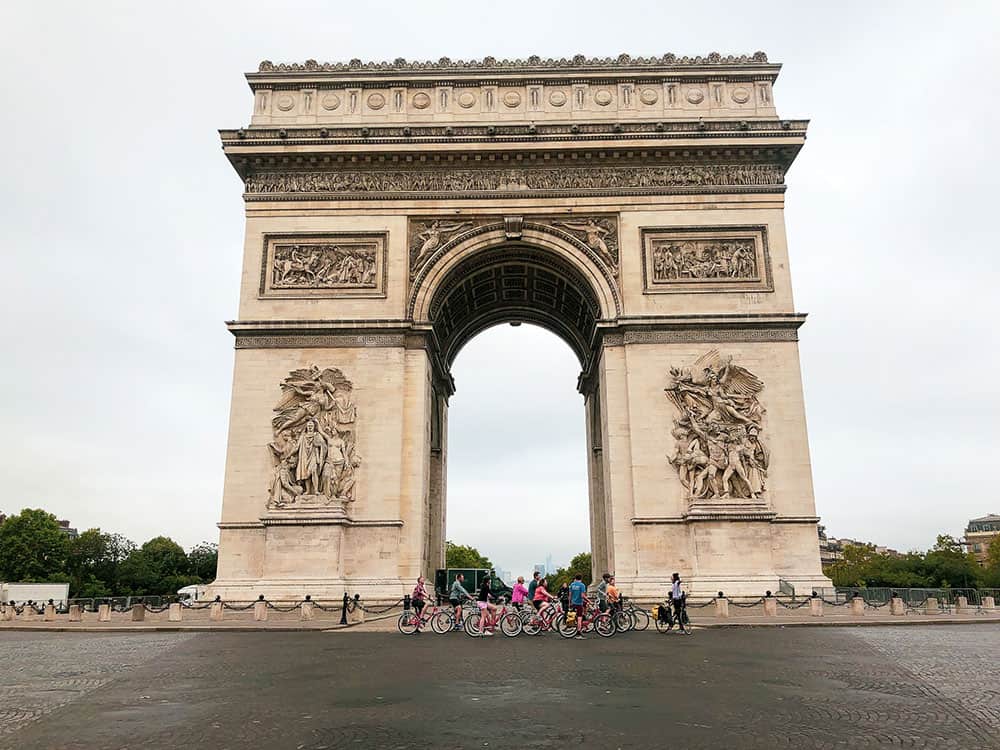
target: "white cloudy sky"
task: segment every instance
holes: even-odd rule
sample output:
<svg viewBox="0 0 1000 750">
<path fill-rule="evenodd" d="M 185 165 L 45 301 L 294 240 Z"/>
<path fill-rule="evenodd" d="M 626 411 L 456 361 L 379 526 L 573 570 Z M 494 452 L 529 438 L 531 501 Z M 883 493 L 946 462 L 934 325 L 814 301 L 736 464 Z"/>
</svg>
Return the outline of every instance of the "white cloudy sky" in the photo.
<svg viewBox="0 0 1000 750">
<path fill-rule="evenodd" d="M 229 402 L 233 344 L 221 321 L 235 316 L 243 229 L 240 184 L 220 151 L 216 128 L 246 125 L 252 101 L 241 75 L 261 60 L 511 57 L 764 51 L 785 65 L 775 91 L 780 113 L 813 118 L 808 143 L 788 177 L 787 216 L 797 307 L 810 314 L 801 346 L 818 510 L 833 535 L 867 537 L 899 548 L 926 547 L 940 530 L 959 534 L 968 518 L 1000 510 L 992 472 L 998 456 L 997 237 L 1000 3 L 577 2 L 433 3 L 428 2 L 280 3 L 243 0 L 235 3 L 6 2 L 0 10 L 0 134 L 4 148 L 0 200 L 4 272 L 0 278 L 0 510 L 39 505 L 82 526 L 120 531 L 139 541 L 164 532 L 188 546 L 217 536 Z M 578 366 L 566 346 L 547 333 L 524 327 L 495 329 L 472 342 L 454 365 L 459 388 L 451 410 L 450 538 L 478 545 L 504 567 L 522 571 L 551 552 L 559 563 L 588 546 L 582 402 L 573 389 Z"/>
</svg>

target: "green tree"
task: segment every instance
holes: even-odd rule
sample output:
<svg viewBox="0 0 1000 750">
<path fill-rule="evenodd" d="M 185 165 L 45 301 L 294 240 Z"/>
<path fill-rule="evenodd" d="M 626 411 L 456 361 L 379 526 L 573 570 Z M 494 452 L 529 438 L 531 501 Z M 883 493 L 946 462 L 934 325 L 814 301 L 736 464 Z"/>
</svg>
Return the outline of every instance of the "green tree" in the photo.
<svg viewBox="0 0 1000 750">
<path fill-rule="evenodd" d="M 561 585 L 570 583 L 575 578 L 576 574 L 581 574 L 583 582 L 589 586 L 592 581 L 592 556 L 590 552 L 581 552 L 572 558 L 567 567 L 558 569 L 554 574 L 548 574 L 548 589 L 554 593 Z"/>
<path fill-rule="evenodd" d="M 21 513 L 7 518 L 0 527 L 0 578 L 9 581 L 30 581 L 35 582 L 65 580 L 65 566 L 68 542 L 68 537 L 61 529 L 55 516 L 40 509 L 23 509 Z"/>
<path fill-rule="evenodd" d="M 95 597 L 115 595 L 123 593 L 119 581 L 121 564 L 136 548 L 134 543 L 119 534 L 104 533 L 95 528 L 83 532 L 75 540 L 70 540 L 67 554 L 66 571 L 70 578 L 72 597 Z"/>
<path fill-rule="evenodd" d="M 213 543 L 203 542 L 192 549 L 188 554 L 188 573 L 199 578 L 201 582 L 206 583 L 215 580 L 218 560 L 218 545 Z"/>
<path fill-rule="evenodd" d="M 131 553 L 121 566 L 121 584 L 127 593 L 135 595 L 162 595 L 173 594 L 184 586 L 199 582 L 198 578 L 189 574 L 188 558 L 182 547 L 169 538 L 161 536 L 147 541 L 138 549 Z"/>
<path fill-rule="evenodd" d="M 985 565 L 988 569 L 996 569 L 1000 570 L 1000 533 L 991 540 L 988 546 L 987 551 Z"/>
<path fill-rule="evenodd" d="M 465 545 L 459 545 L 450 541 L 446 541 L 446 568 L 478 568 L 493 569 L 493 565 L 489 559 L 481 554 L 476 548 Z"/>
</svg>

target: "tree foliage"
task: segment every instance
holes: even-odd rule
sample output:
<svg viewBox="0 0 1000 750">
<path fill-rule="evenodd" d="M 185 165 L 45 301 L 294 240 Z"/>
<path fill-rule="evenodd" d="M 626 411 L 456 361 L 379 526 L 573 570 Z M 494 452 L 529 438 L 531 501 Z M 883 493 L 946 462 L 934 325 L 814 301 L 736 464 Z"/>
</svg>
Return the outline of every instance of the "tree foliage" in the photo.
<svg viewBox="0 0 1000 750">
<path fill-rule="evenodd" d="M 462 568 L 493 569 L 493 565 L 489 559 L 481 554 L 476 548 L 465 545 L 459 545 L 450 541 L 446 541 L 446 568 Z"/>
<path fill-rule="evenodd" d="M 0 579 L 8 581 L 39 582 L 65 580 L 65 569 L 68 541 L 68 537 L 61 529 L 55 516 L 40 509 L 23 509 L 20 513 L 7 518 L 0 527 Z"/>
<path fill-rule="evenodd" d="M 960 543 L 949 535 L 939 535 L 933 548 L 925 553 L 913 552 L 900 556 L 878 553 L 873 545 L 849 545 L 843 549 L 843 558 L 825 568 L 825 572 L 837 586 L 862 586 L 902 588 L 909 587 L 924 588 L 972 588 L 984 585 L 989 577 L 989 572 L 978 565 L 971 554 L 963 552 Z"/>
<path fill-rule="evenodd" d="M 550 591 L 558 590 L 561 585 L 570 583 L 577 574 L 581 574 L 583 582 L 589 586 L 592 581 L 592 556 L 590 552 L 581 552 L 572 558 L 568 566 L 559 569 L 553 574 L 548 575 L 548 587 Z"/>
</svg>

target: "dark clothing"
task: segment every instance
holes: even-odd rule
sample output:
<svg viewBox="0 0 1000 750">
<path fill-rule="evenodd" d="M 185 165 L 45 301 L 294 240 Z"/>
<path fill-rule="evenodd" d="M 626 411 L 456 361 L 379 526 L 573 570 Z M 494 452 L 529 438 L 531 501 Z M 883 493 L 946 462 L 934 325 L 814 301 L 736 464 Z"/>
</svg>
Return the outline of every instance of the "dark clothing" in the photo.
<svg viewBox="0 0 1000 750">
<path fill-rule="evenodd" d="M 488 602 L 490 596 L 491 590 L 490 586 L 488 581 L 484 581 L 479 590 L 478 595 L 478 600 L 482 602 Z"/>
<path fill-rule="evenodd" d="M 536 588 L 538 584 L 538 579 L 533 579 L 528 586 L 528 600 L 533 602 Z"/>
</svg>

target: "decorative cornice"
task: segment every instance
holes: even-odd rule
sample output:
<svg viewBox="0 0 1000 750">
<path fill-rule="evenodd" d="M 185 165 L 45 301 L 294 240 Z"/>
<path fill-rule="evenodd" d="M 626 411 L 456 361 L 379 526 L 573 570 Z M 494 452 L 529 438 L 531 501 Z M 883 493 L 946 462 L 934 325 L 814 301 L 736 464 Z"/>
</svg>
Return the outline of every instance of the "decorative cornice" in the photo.
<svg viewBox="0 0 1000 750">
<path fill-rule="evenodd" d="M 258 65 L 258 73 L 323 73 L 327 72 L 398 73 L 421 73 L 430 71 L 453 72 L 473 72 L 477 71 L 508 72 L 581 71 L 597 69 L 622 70 L 638 73 L 665 68 L 736 65 L 757 67 L 769 64 L 766 53 L 759 51 L 751 55 L 722 55 L 716 51 L 703 56 L 678 56 L 672 53 L 650 57 L 633 57 L 624 53 L 615 57 L 587 57 L 579 53 L 571 58 L 542 58 L 536 55 L 523 59 L 501 60 L 488 56 L 480 60 L 452 60 L 445 56 L 436 61 L 408 61 L 401 57 L 391 61 L 364 61 L 355 58 L 347 62 L 331 62 L 321 63 L 311 59 L 301 63 L 273 63 L 266 59 Z"/>
</svg>

